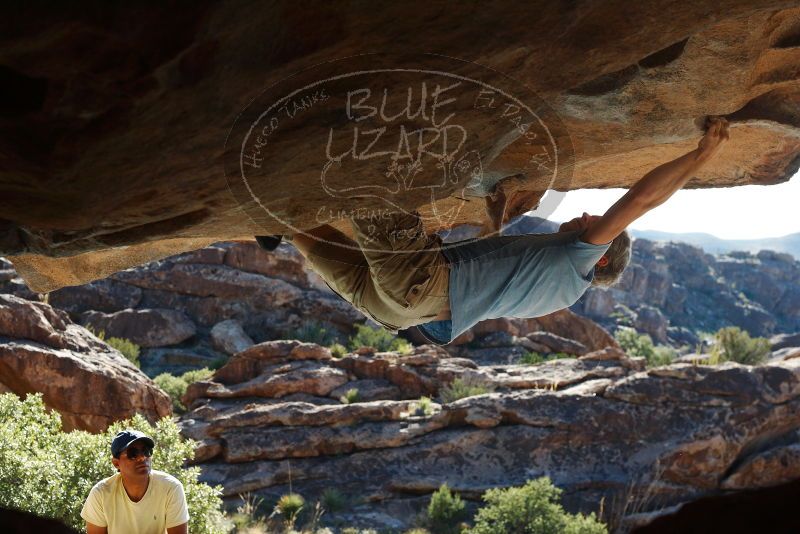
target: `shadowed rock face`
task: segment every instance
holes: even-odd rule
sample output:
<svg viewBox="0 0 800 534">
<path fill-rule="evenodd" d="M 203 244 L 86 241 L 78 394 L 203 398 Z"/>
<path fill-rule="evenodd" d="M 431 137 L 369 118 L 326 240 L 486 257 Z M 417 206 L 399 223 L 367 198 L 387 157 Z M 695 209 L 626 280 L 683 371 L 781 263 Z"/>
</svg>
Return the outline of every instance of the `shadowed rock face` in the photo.
<svg viewBox="0 0 800 534">
<path fill-rule="evenodd" d="M 6 6 L 0 14 L 0 101 L 0 254 L 14 256 L 15 267 L 35 291 L 45 291 L 86 282 L 135 265 L 224 239 L 283 231 L 283 224 L 275 220 L 252 221 L 230 193 L 224 171 L 226 138 L 238 114 L 267 87 L 313 65 L 375 50 L 386 54 L 437 53 L 476 62 L 490 83 L 507 74 L 546 101 L 562 122 L 556 142 L 563 153 L 574 152 L 551 182 L 535 172 L 526 172 L 532 190 L 628 186 L 652 167 L 696 147 L 705 115 L 724 115 L 732 122 L 732 140 L 713 163 L 692 180 L 688 187 L 708 187 L 750 183 L 771 184 L 786 180 L 798 169 L 798 38 L 796 1 L 737 0 L 709 3 L 684 1 L 670 4 L 668 17 L 659 3 L 617 3 L 599 0 L 591 2 L 500 3 L 457 8 L 439 1 L 374 9 L 368 4 L 317 6 L 195 3 L 189 11 L 156 6 L 48 6 L 47 10 Z M 281 220 L 304 230 L 316 225 L 319 208 L 352 208 L 353 199 L 324 197 L 311 186 L 320 172 L 301 165 L 318 145 L 313 112 L 280 139 L 280 153 L 291 155 L 292 171 L 271 173 L 270 199 L 286 208 Z M 482 163 L 488 183 L 523 169 L 542 146 L 524 142 L 511 125 L 499 121 L 486 125 L 477 120 L 465 123 L 487 146 Z M 354 186 L 372 180 L 374 169 L 366 166 L 347 175 L 341 186 Z M 475 202 L 465 203 L 454 223 L 479 221 L 482 209 Z M 404 209 L 423 208 L 432 200 L 414 192 L 402 201 Z M 445 208 L 461 204 L 454 185 L 436 197 Z M 389 77 L 378 81 L 396 88 Z"/>
<path fill-rule="evenodd" d="M 645 514 L 726 490 L 762 488 L 790 481 L 800 470 L 797 438 L 800 427 L 800 359 L 756 367 L 728 364 L 716 367 L 676 364 L 644 371 L 644 360 L 626 357 L 618 348 L 607 348 L 578 358 L 557 360 L 538 365 L 480 365 L 469 359 L 453 357 L 437 347 L 423 345 L 407 356 L 363 350 L 337 359 L 324 347 L 289 340 L 261 343 L 237 354 L 209 380 L 191 385 L 183 400 L 192 409 L 182 417 L 183 434 L 199 441 L 196 459 L 207 482 L 223 485 L 223 494 L 231 499 L 248 490 L 269 499 L 287 492 L 289 475 L 295 490 L 312 499 L 331 486 L 363 503 L 341 518 L 357 522 L 370 517 L 370 526 L 408 528 L 433 493 L 444 481 L 475 507 L 486 488 L 524 484 L 525 480 L 548 474 L 563 489 L 567 508 L 595 513 L 603 500 L 603 519 L 613 525 L 640 524 Z M 494 391 L 446 403 L 438 395 L 457 378 L 483 383 Z M 385 397 L 371 395 L 362 402 L 336 403 L 337 396 L 351 388 L 373 392 L 376 380 L 396 387 L 384 389 Z M 423 394 L 434 398 L 427 412 L 417 402 Z"/>
</svg>

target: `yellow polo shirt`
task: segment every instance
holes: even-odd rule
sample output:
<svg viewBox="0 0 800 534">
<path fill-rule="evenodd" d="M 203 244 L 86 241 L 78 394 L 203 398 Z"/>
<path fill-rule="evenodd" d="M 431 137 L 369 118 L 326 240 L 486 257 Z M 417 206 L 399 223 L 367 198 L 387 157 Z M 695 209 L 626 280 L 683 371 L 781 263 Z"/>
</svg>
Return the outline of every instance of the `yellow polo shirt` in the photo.
<svg viewBox="0 0 800 534">
<path fill-rule="evenodd" d="M 140 501 L 134 502 L 129 498 L 123 486 L 121 472 L 100 481 L 92 488 L 81 512 L 81 517 L 94 525 L 107 528 L 109 534 L 164 534 L 167 529 L 188 522 L 189 516 L 183 487 L 180 481 L 165 472 L 152 469 L 147 490 Z"/>
</svg>

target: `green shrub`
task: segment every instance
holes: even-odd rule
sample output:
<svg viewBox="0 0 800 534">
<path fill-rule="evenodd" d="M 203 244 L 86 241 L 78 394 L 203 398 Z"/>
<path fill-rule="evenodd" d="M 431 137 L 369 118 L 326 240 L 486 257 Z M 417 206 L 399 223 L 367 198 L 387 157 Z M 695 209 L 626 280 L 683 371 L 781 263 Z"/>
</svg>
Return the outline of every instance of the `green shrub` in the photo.
<svg viewBox="0 0 800 534">
<path fill-rule="evenodd" d="M 112 337 L 104 340 L 105 343 L 111 346 L 123 354 L 131 362 L 138 367 L 140 366 L 139 358 L 140 352 L 140 347 L 136 344 L 126 339 Z"/>
<path fill-rule="evenodd" d="M 639 334 L 634 328 L 620 328 L 615 332 L 615 337 L 621 348 L 631 357 L 643 357 L 648 360 L 654 356 L 654 348 L 651 337 L 646 334 Z"/>
<path fill-rule="evenodd" d="M 348 352 L 347 348 L 343 345 L 339 343 L 334 343 L 329 347 L 334 358 L 341 358 L 345 356 Z"/>
<path fill-rule="evenodd" d="M 206 368 L 201 369 L 188 371 L 180 376 L 175 376 L 169 373 L 163 373 L 157 376 L 153 380 L 157 386 L 167 393 L 172 400 L 173 410 L 177 413 L 185 413 L 186 407 L 182 404 L 181 399 L 186 392 L 188 385 L 198 381 L 207 379 L 213 375 L 213 371 Z"/>
<path fill-rule="evenodd" d="M 665 345 L 654 345 L 650 336 L 646 334 L 640 334 L 635 330 L 631 328 L 620 328 L 615 332 L 615 337 L 620 346 L 627 355 L 633 357 L 644 357 L 648 367 L 653 367 L 671 364 L 677 354 L 674 349 Z"/>
<path fill-rule="evenodd" d="M 298 328 L 284 332 L 285 339 L 294 339 L 302 342 L 313 343 L 323 346 L 328 346 L 338 341 L 338 337 L 335 332 L 331 332 L 321 323 L 317 321 L 311 320 L 305 322 Z"/>
<path fill-rule="evenodd" d="M 351 404 L 357 402 L 359 402 L 360 398 L 360 394 L 358 388 L 350 388 L 344 395 L 339 398 L 340 402 L 344 404 Z"/>
<path fill-rule="evenodd" d="M 184 373 L 181 377 L 187 384 L 190 384 L 210 378 L 214 373 L 213 371 L 207 368 L 202 368 L 188 371 Z"/>
<path fill-rule="evenodd" d="M 292 528 L 299 514 L 305 505 L 305 499 L 300 495 L 296 493 L 289 493 L 281 496 L 276 505 L 276 509 L 281 515 L 286 523 L 287 527 Z"/>
<path fill-rule="evenodd" d="M 451 492 L 446 484 L 442 484 L 441 488 L 432 494 L 427 511 L 427 516 L 428 526 L 433 534 L 458 534 L 459 530 L 459 523 L 468 517 L 465 507 L 465 503 L 461 500 L 460 496 Z"/>
<path fill-rule="evenodd" d="M 108 345 L 120 352 L 132 363 L 138 367 L 140 367 L 139 357 L 140 355 L 140 347 L 129 340 L 117 337 L 105 338 L 105 332 L 103 331 L 96 332 L 89 326 L 85 327 L 98 338 Z"/>
<path fill-rule="evenodd" d="M 347 506 L 347 499 L 344 494 L 335 488 L 327 488 L 322 494 L 320 500 L 324 508 L 331 513 L 335 513 L 344 510 Z"/>
<path fill-rule="evenodd" d="M 422 396 L 417 402 L 413 411 L 413 414 L 417 416 L 427 416 L 433 414 L 433 408 L 430 397 Z"/>
<path fill-rule="evenodd" d="M 553 485 L 547 476 L 534 480 L 529 480 L 524 486 L 505 489 L 490 489 L 484 493 L 483 499 L 487 504 L 476 513 L 474 527 L 467 532 L 472 534 L 606 534 L 607 528 L 595 518 L 594 513 L 587 516 L 567 513 L 560 504 L 561 490 Z"/>
<path fill-rule="evenodd" d="M 160 374 L 153 378 L 153 382 L 162 390 L 169 395 L 172 401 L 172 405 L 174 413 L 183 413 L 186 409 L 180 400 L 182 396 L 186 391 L 188 385 L 181 379 L 183 378 L 165 372 Z"/>
<path fill-rule="evenodd" d="M 495 390 L 493 385 L 480 379 L 467 375 L 466 377 L 454 379 L 451 383 L 442 388 L 439 393 L 442 402 L 447 403 L 453 402 L 462 398 L 488 393 Z"/>
<path fill-rule="evenodd" d="M 527 352 L 521 356 L 519 360 L 520 364 L 534 365 L 542 363 L 545 361 L 545 357 L 537 352 Z"/>
<path fill-rule="evenodd" d="M 654 347 L 653 356 L 646 362 L 648 367 L 655 367 L 669 365 L 673 362 L 677 355 L 677 351 L 676 350 L 664 345 L 658 345 Z"/>
<path fill-rule="evenodd" d="M 349 350 L 354 351 L 362 347 L 372 347 L 378 352 L 396 351 L 405 354 L 412 352 L 413 346 L 405 339 L 399 338 L 388 331 L 384 329 L 374 329 L 366 325 L 360 324 L 355 325 L 357 332 L 349 340 Z"/>
<path fill-rule="evenodd" d="M 76 529 L 82 530 L 85 524 L 79 514 L 93 484 L 117 472 L 111 462 L 110 443 L 113 436 L 122 428 L 134 428 L 149 434 L 157 443 L 152 460 L 153 468 L 170 473 L 183 483 L 190 515 L 189 532 L 207 534 L 226 532 L 221 510 L 220 487 L 212 487 L 197 481 L 200 471 L 197 467 L 183 468 L 184 461 L 194 455 L 194 444 L 181 438 L 177 425 L 168 416 L 153 426 L 139 414 L 126 421 L 114 423 L 105 433 L 93 434 L 83 431 L 62 432 L 60 414 L 45 408 L 41 394 L 29 394 L 24 401 L 12 393 L 0 395 L 0 507 L 20 509 L 45 517 L 56 518 Z"/>
<path fill-rule="evenodd" d="M 711 350 L 712 356 L 720 361 L 731 361 L 748 365 L 757 365 L 763 363 L 771 353 L 771 347 L 768 340 L 761 337 L 751 338 L 749 334 L 738 327 L 726 327 L 721 329 L 714 335 L 715 343 Z"/>
<path fill-rule="evenodd" d="M 259 517 L 259 511 L 262 507 L 263 503 L 263 498 L 253 496 L 249 493 L 240 496 L 243 501 L 242 505 L 238 506 L 235 513 L 231 517 L 233 523 L 237 532 L 244 531 L 266 531 L 267 525 L 263 517 Z"/>
</svg>

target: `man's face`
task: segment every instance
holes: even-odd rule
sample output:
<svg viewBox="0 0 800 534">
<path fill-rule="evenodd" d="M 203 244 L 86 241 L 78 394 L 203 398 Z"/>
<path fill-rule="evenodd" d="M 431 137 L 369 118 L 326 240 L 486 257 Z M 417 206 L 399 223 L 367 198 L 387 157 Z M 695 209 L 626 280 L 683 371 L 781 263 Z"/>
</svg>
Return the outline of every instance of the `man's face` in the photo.
<svg viewBox="0 0 800 534">
<path fill-rule="evenodd" d="M 112 458 L 112 462 L 120 471 L 124 477 L 135 478 L 148 476 L 151 471 L 151 460 L 152 450 L 144 440 L 136 440 L 120 453 L 120 458 Z"/>
<path fill-rule="evenodd" d="M 571 231 L 578 230 L 583 231 L 599 221 L 603 217 L 596 215 L 590 215 L 584 211 L 583 216 L 574 218 L 571 220 L 561 224 L 559 228 L 559 232 Z"/>
</svg>

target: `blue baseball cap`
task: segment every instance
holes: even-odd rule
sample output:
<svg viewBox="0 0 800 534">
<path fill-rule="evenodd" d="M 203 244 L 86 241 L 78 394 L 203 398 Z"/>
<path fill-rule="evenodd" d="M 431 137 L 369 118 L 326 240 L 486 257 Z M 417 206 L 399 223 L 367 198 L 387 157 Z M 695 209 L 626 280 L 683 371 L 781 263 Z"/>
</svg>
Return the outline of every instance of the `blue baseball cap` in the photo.
<svg viewBox="0 0 800 534">
<path fill-rule="evenodd" d="M 139 431 L 126 429 L 118 432 L 112 441 L 111 448 L 112 456 L 116 458 L 130 445 L 135 441 L 144 440 L 151 449 L 156 445 L 152 438 Z"/>
</svg>

